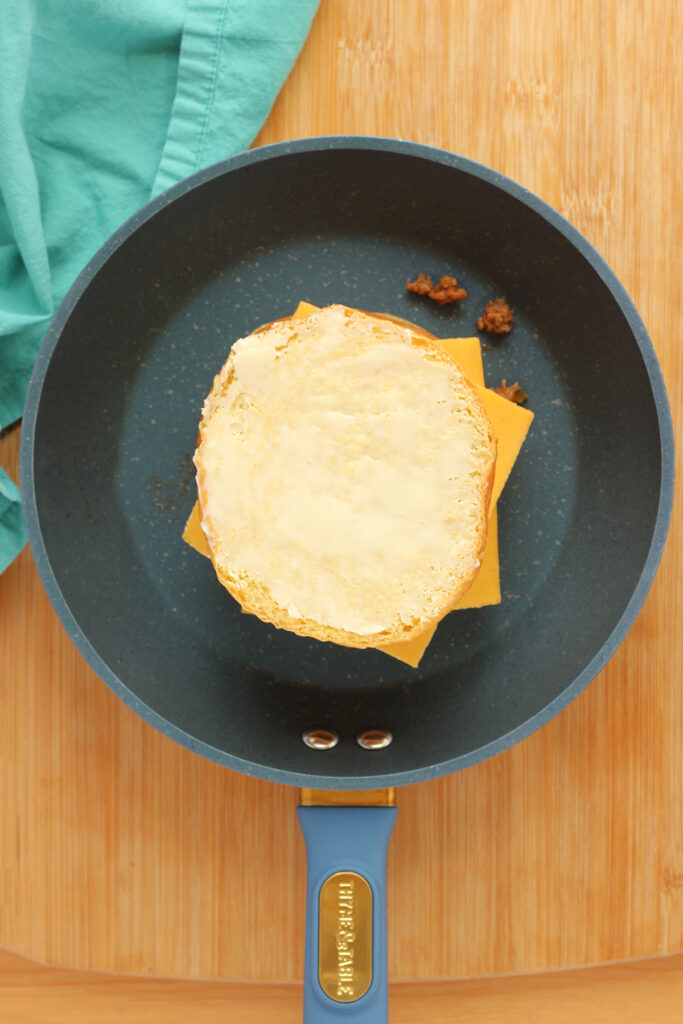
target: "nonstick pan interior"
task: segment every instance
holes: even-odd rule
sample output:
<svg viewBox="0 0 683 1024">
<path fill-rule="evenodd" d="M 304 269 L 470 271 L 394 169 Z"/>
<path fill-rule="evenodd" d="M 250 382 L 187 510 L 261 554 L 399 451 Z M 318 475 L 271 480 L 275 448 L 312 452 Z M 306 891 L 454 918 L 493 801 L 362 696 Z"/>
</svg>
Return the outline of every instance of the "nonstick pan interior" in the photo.
<svg viewBox="0 0 683 1024">
<path fill-rule="evenodd" d="M 533 196 L 485 168 L 437 150 L 383 139 L 308 140 L 258 150 L 209 169 L 157 199 L 117 233 L 86 269 L 57 315 L 36 366 L 25 413 L 22 474 L 30 539 L 42 578 L 63 622 L 85 656 L 116 693 L 153 724 L 192 749 L 231 767 L 279 781 L 346 788 L 413 782 L 463 767 L 503 749 L 550 718 L 587 684 L 621 641 L 644 599 L 661 553 L 672 503 L 672 439 L 666 396 L 654 353 L 634 308 L 604 263 L 574 230 Z M 302 297 L 320 305 L 336 302 L 401 315 L 444 337 L 471 335 L 487 300 L 505 294 L 517 314 L 513 333 L 483 356 L 488 384 L 520 379 L 537 418 L 499 505 L 502 605 L 452 614 L 443 622 L 417 671 L 374 651 L 349 650 L 282 632 L 240 612 L 205 560 L 181 542 L 181 529 L 196 497 L 191 462 L 201 404 L 234 339 L 291 310 Z M 404 291 L 404 283 L 419 273 L 454 273 L 470 293 L 462 305 L 440 309 Z M 341 735 L 338 747 L 324 752 L 307 749 L 300 736 L 309 727 L 330 727 Z M 395 742 L 383 751 L 363 751 L 354 736 L 371 726 L 391 730 Z"/>
</svg>

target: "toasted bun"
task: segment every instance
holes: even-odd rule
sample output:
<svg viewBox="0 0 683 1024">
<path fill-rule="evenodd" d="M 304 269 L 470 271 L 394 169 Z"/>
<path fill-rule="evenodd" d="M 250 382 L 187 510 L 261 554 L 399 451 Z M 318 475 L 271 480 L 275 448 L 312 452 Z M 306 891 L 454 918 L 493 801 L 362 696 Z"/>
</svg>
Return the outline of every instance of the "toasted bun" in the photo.
<svg viewBox="0 0 683 1024">
<path fill-rule="evenodd" d="M 302 635 L 360 648 L 413 638 L 441 619 L 475 579 L 486 542 L 488 513 L 497 445 L 478 392 L 453 359 L 422 334 L 400 322 L 335 305 L 300 319 L 282 319 L 235 343 L 204 405 L 195 460 L 203 527 L 219 580 L 246 610 L 275 625 Z"/>
</svg>

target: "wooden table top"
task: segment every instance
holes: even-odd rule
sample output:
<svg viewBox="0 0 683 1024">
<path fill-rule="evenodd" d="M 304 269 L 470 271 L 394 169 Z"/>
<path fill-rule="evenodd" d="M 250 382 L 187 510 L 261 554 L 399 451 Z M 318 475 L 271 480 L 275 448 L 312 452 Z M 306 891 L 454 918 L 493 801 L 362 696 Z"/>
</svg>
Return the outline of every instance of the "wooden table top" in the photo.
<svg viewBox="0 0 683 1024">
<path fill-rule="evenodd" d="M 43 591 L 27 549 L 0 579 L 0 945 L 54 965 L 189 978 L 292 982 L 302 977 L 305 854 L 295 819 L 296 790 L 239 776 L 202 760 L 158 734 L 114 698 L 68 641 Z M 654 0 L 646 9 L 631 0 L 570 0 L 546 5 L 516 0 L 323 0 L 308 41 L 257 142 L 333 133 L 390 135 L 438 145 L 494 167 L 540 195 L 588 237 L 626 286 L 650 331 L 667 382 L 678 437 L 683 415 L 680 270 L 683 253 L 683 134 L 677 129 L 683 92 L 674 0 Z M 683 950 L 683 543 L 677 511 L 658 578 L 634 627 L 606 669 L 564 713 L 512 750 L 449 778 L 401 790 L 389 865 L 390 969 L 392 979 L 443 979 L 576 966 Z M 18 431 L 0 440 L 0 462 L 17 478 Z"/>
</svg>

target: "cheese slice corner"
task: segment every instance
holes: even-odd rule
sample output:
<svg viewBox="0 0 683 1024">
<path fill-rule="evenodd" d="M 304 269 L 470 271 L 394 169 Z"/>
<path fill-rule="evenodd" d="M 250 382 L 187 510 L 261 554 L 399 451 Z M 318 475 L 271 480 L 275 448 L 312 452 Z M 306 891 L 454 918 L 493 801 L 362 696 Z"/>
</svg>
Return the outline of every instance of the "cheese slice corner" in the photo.
<svg viewBox="0 0 683 1024">
<path fill-rule="evenodd" d="M 310 313 L 318 311 L 320 307 L 318 307 L 308 302 L 301 300 L 296 309 L 292 315 L 295 318 L 304 318 L 310 314 Z"/>
<path fill-rule="evenodd" d="M 500 603 L 501 599 L 498 542 L 497 510 L 494 508 L 489 519 L 487 541 L 479 571 L 472 584 L 460 599 L 453 606 L 452 611 L 477 608 Z M 416 668 L 438 628 L 438 623 L 411 640 L 395 642 L 377 647 L 377 649 Z"/>
<path fill-rule="evenodd" d="M 182 540 L 201 554 L 210 557 L 210 552 L 206 538 L 201 526 L 201 513 L 198 499 L 194 505 L 189 517 L 185 525 L 182 535 Z"/>
</svg>

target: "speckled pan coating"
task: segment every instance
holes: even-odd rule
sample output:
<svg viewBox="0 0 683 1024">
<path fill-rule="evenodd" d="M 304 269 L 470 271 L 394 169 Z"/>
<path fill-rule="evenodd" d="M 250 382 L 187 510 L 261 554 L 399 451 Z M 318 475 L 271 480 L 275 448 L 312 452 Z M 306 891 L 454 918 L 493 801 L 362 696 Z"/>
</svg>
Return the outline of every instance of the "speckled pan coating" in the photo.
<svg viewBox="0 0 683 1024">
<path fill-rule="evenodd" d="M 64 626 L 87 660 L 119 697 L 154 726 L 194 751 L 240 771 L 287 783 L 347 789 L 412 783 L 460 769 L 499 752 L 547 722 L 580 692 L 608 660 L 632 624 L 652 581 L 664 545 L 673 493 L 673 437 L 666 394 L 652 345 L 630 300 L 602 259 L 566 221 L 530 193 L 495 172 L 450 153 L 396 140 L 353 137 L 304 140 L 253 150 L 201 172 L 155 199 L 112 236 L 81 274 L 56 315 L 36 363 L 26 404 L 22 444 L 22 481 L 30 541 L 42 579 Z M 376 652 L 345 649 L 284 633 L 241 613 L 205 560 L 181 542 L 180 533 L 195 498 L 190 461 L 201 404 L 234 339 L 293 309 L 300 297 L 321 305 L 335 302 L 402 315 L 441 336 L 471 335 L 488 298 L 505 295 L 517 313 L 514 331 L 484 356 L 488 382 L 521 379 L 537 417 L 499 506 L 503 604 L 451 615 L 441 626 L 418 671 Z M 454 273 L 470 293 L 458 306 L 439 308 L 403 290 L 416 273 Z M 326 752 L 308 749 L 300 739 L 305 728 L 334 728 L 341 742 Z M 363 751 L 355 735 L 372 726 L 391 730 L 395 742 L 383 751 Z"/>
</svg>

